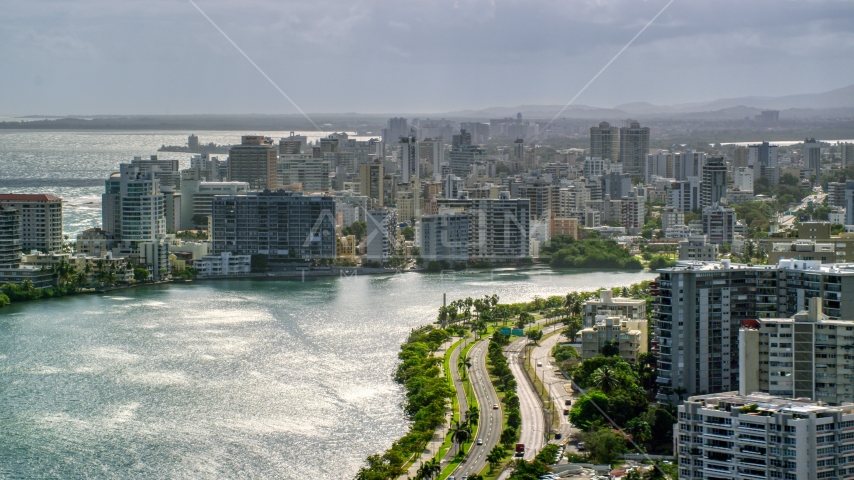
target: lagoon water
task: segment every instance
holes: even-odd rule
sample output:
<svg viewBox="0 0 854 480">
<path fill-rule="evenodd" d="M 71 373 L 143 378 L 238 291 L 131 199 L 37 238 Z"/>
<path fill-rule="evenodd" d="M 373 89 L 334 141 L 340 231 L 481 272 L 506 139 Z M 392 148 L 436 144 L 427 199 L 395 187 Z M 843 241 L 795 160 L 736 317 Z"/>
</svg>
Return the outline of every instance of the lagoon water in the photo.
<svg viewBox="0 0 854 480">
<path fill-rule="evenodd" d="M 444 292 L 449 299 L 498 293 L 502 301 L 512 302 L 604 286 L 628 285 L 653 276 L 648 273 L 596 273 L 556 274 L 548 270 L 519 271 L 498 270 L 450 275 L 407 274 L 323 279 L 308 281 L 220 281 L 146 287 L 100 295 L 89 295 L 20 304 L 0 311 L 0 478 L 222 478 L 351 479 L 367 455 L 382 451 L 407 430 L 401 408 L 402 392 L 392 379 L 398 348 L 411 328 L 433 321 Z"/>
<path fill-rule="evenodd" d="M 0 478 L 210 478 L 351 479 L 367 455 L 384 450 L 408 428 L 400 406 L 404 396 L 392 379 L 398 348 L 411 328 L 433 321 L 444 292 L 449 299 L 498 293 L 504 303 L 630 283 L 654 277 L 649 272 L 556 274 L 547 270 L 496 270 L 452 275 L 414 274 L 320 279 L 311 281 L 222 281 L 138 288 L 105 295 L 89 295 L 20 304 L 0 310 Z M 56 194 L 64 199 L 64 231 L 73 238 L 78 231 L 100 224 L 100 197 L 106 177 L 135 155 L 149 156 L 162 144 L 185 145 L 187 132 L 44 132 L 0 130 L 0 192 L 35 192 Z M 203 143 L 238 143 L 241 132 L 195 132 Z M 177 158 L 187 166 L 190 154 L 162 153 L 160 158 Z M 289 132 L 252 132 L 279 138 Z M 314 139 L 326 134 L 304 132 Z"/>
</svg>

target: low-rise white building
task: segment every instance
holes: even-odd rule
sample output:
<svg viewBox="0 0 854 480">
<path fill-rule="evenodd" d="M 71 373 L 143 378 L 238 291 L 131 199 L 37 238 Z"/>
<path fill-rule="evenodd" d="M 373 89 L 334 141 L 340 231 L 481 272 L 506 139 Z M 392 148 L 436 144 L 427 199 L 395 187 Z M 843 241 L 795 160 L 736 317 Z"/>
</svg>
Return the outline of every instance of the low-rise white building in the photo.
<svg viewBox="0 0 854 480">
<path fill-rule="evenodd" d="M 586 301 L 583 307 L 583 326 L 588 327 L 594 325 L 597 317 L 601 315 L 610 316 L 624 317 L 635 320 L 646 320 L 646 301 L 643 299 L 637 299 L 621 297 L 613 297 L 613 291 L 606 289 L 599 291 L 599 298 Z"/>
<path fill-rule="evenodd" d="M 229 252 L 224 252 L 219 255 L 206 255 L 201 258 L 193 262 L 193 267 L 196 271 L 199 277 L 223 276 L 248 275 L 251 271 L 251 255 L 233 255 Z"/>
<path fill-rule="evenodd" d="M 599 315 L 592 326 L 587 327 L 580 331 L 582 346 L 581 359 L 589 359 L 601 354 L 604 346 L 610 343 L 619 348 L 619 356 L 627 362 L 632 364 L 636 363 L 640 354 L 648 352 L 648 323 L 646 319 L 640 320 L 629 319 L 622 317 Z"/>
</svg>

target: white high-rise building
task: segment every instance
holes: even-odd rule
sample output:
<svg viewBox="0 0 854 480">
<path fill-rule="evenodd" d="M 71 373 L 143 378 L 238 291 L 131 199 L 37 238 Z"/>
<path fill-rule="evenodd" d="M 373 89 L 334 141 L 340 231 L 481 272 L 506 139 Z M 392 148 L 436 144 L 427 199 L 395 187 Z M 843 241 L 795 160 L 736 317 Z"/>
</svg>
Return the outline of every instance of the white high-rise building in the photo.
<svg viewBox="0 0 854 480">
<path fill-rule="evenodd" d="M 734 179 L 733 186 L 742 191 L 753 191 L 754 186 L 753 183 L 753 169 L 746 167 L 739 167 L 734 170 L 733 175 Z"/>
<path fill-rule="evenodd" d="M 842 167 L 844 168 L 854 166 L 854 143 L 839 143 Z"/>
<path fill-rule="evenodd" d="M 418 142 L 418 151 L 419 161 L 428 163 L 431 167 L 432 171 L 432 177 L 434 181 L 441 181 L 442 177 L 441 170 L 441 166 L 445 161 L 444 146 L 442 136 L 435 138 L 428 138 Z"/>
</svg>

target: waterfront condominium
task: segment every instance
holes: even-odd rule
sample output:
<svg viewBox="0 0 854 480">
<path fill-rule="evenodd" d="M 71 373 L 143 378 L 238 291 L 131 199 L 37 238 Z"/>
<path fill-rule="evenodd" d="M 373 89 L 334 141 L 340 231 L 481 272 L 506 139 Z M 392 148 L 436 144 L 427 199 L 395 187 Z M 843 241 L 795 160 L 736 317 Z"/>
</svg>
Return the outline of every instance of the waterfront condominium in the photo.
<svg viewBox="0 0 854 480">
<path fill-rule="evenodd" d="M 678 456 L 679 478 L 686 480 L 744 480 L 767 479 L 793 480 L 854 479 L 854 405 L 832 406 L 802 398 L 792 399 L 758 393 L 733 391 L 691 397 L 678 407 L 678 422 L 674 427 L 675 452 Z"/>
<path fill-rule="evenodd" d="M 530 255 L 530 199 L 510 199 L 510 192 L 500 192 L 498 199 L 438 199 L 439 214 L 462 213 L 468 215 L 468 258 L 473 259 L 491 261 L 518 261 Z"/>
<path fill-rule="evenodd" d="M 598 126 L 591 127 L 590 132 L 590 150 L 588 154 L 590 158 L 599 158 L 604 161 L 614 163 L 619 160 L 620 142 L 620 131 L 617 127 L 613 127 L 607 122 L 602 121 Z"/>
<path fill-rule="evenodd" d="M 17 209 L 5 206 L 0 203 L 0 268 L 5 267 L 17 268 L 20 264 L 21 260 L 21 220 L 20 213 Z"/>
<path fill-rule="evenodd" d="M 253 135 L 249 136 L 242 136 L 240 145 L 233 145 L 229 152 L 228 169 L 228 181 L 248 182 L 252 190 L 276 190 L 278 181 L 277 174 L 277 150 L 270 140 L 262 136 Z"/>
<path fill-rule="evenodd" d="M 384 165 L 379 161 L 363 164 L 359 168 L 359 191 L 360 195 L 370 198 L 374 208 L 381 207 L 385 205 L 384 181 Z"/>
<path fill-rule="evenodd" d="M 398 222 L 396 209 L 386 208 L 387 209 L 374 210 L 367 212 L 366 245 L 367 260 L 376 262 L 385 263 L 398 252 L 397 231 Z"/>
<path fill-rule="evenodd" d="M 590 359 L 602 354 L 602 349 L 610 343 L 617 347 L 621 358 L 631 364 L 635 364 L 641 354 L 648 353 L 648 323 L 646 319 L 630 319 L 623 317 L 616 316 L 598 315 L 591 326 L 583 329 L 579 332 L 582 346 L 581 353 L 582 359 Z"/>
<path fill-rule="evenodd" d="M 633 177 L 642 176 L 645 170 L 646 156 L 649 152 L 649 147 L 650 131 L 649 127 L 641 127 L 637 121 L 631 121 L 629 127 L 621 127 L 619 133 L 619 149 L 618 156 L 619 160 L 622 164 L 623 172 L 632 175 Z"/>
<path fill-rule="evenodd" d="M 789 317 L 805 309 L 809 298 L 816 297 L 821 299 L 823 312 L 833 319 L 842 319 L 842 312 L 854 312 L 854 264 L 822 264 L 816 261 L 782 260 L 776 265 L 754 265 L 734 264 L 726 260 L 721 262 L 681 262 L 675 267 L 658 270 L 659 278 L 651 286 L 655 299 L 653 317 L 659 360 L 658 381 L 662 387 L 660 397 L 667 398 L 667 390 L 683 389 L 689 394 L 735 390 L 739 383 L 739 331 L 743 320 Z"/>
<path fill-rule="evenodd" d="M 421 216 L 421 227 L 420 231 L 421 239 L 421 255 L 425 260 L 432 261 L 444 260 L 450 262 L 468 260 L 468 215 L 459 213 L 450 214 L 427 215 Z"/>
<path fill-rule="evenodd" d="M 62 226 L 62 199 L 53 195 L 41 194 L 0 194 L 0 206 L 7 207 L 18 211 L 20 218 L 21 249 L 24 251 L 35 250 L 46 253 L 61 250 L 63 241 Z"/>
<path fill-rule="evenodd" d="M 270 269 L 283 269 L 289 264 L 324 259 L 333 259 L 335 255 L 335 202 L 332 196 L 306 196 L 300 193 L 280 191 L 251 192 L 247 194 L 214 196 L 212 208 L 212 255 L 219 255 L 225 251 L 237 255 L 260 255 L 266 257 Z"/>
</svg>

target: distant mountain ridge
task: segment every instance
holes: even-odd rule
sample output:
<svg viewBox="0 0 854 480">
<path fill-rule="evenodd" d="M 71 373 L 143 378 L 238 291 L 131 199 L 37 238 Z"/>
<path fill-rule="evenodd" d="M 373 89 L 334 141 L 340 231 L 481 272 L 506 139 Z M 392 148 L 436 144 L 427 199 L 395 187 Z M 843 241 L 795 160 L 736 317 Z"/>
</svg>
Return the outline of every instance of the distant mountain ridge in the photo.
<svg viewBox="0 0 854 480">
<path fill-rule="evenodd" d="M 758 114 L 762 110 L 769 109 L 782 110 L 799 110 L 791 112 L 795 116 L 805 116 L 811 111 L 826 110 L 847 111 L 854 108 L 854 84 L 845 87 L 821 93 L 789 95 L 777 97 L 763 96 L 754 96 L 718 99 L 706 102 L 698 102 L 670 105 L 655 105 L 648 102 L 635 102 L 623 104 L 610 108 L 595 107 L 586 105 L 571 105 L 559 116 L 569 118 L 624 118 L 631 115 L 658 116 L 678 116 L 720 118 L 735 118 Z M 452 117 L 489 118 L 513 117 L 520 112 L 526 117 L 537 117 L 554 116 L 562 109 L 564 105 L 521 105 L 514 107 L 492 107 L 480 110 L 468 110 L 449 112 L 445 115 Z"/>
</svg>

